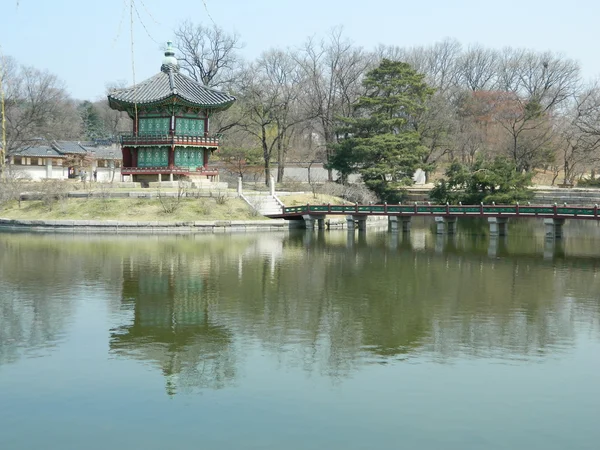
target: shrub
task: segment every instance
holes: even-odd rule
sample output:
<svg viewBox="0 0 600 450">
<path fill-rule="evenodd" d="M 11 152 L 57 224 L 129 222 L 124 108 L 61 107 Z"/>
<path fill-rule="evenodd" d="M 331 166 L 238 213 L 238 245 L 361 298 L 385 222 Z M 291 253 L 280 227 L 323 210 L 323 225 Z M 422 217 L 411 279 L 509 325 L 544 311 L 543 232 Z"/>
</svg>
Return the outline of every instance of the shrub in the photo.
<svg viewBox="0 0 600 450">
<path fill-rule="evenodd" d="M 161 206 L 165 214 L 172 214 L 177 211 L 180 205 L 183 198 L 187 195 L 188 185 L 185 181 L 179 181 L 178 186 L 177 192 L 175 196 L 168 196 L 163 193 L 160 189 L 156 192 Z"/>
<path fill-rule="evenodd" d="M 52 211 L 53 207 L 60 201 L 61 202 L 67 198 L 70 186 L 66 181 L 49 179 L 40 181 L 40 189 L 41 199 L 45 207 Z"/>
<path fill-rule="evenodd" d="M 585 178 L 578 181 L 577 184 L 578 187 L 585 187 L 600 188 L 600 178 Z"/>
<path fill-rule="evenodd" d="M 430 198 L 439 203 L 448 203 L 455 204 L 460 202 L 464 204 L 474 204 L 495 202 L 499 204 L 508 204 L 533 198 L 533 192 L 527 188 L 531 185 L 532 174 L 516 172 L 515 164 L 503 157 L 497 157 L 491 161 L 479 158 L 472 164 L 464 164 L 457 161 L 452 162 L 442 179 L 438 181 L 430 193 Z"/>
<path fill-rule="evenodd" d="M 377 201 L 377 196 L 363 184 L 359 183 L 348 183 L 344 184 L 338 183 L 328 182 L 320 185 L 317 193 L 340 197 L 347 201 L 353 203 L 366 204 Z"/>
</svg>

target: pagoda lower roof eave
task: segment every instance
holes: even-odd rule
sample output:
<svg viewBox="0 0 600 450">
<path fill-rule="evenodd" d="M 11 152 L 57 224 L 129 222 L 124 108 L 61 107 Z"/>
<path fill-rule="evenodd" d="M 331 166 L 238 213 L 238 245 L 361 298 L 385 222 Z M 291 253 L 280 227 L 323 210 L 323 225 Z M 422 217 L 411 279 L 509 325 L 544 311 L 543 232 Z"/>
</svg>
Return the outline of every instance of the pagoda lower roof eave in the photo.
<svg viewBox="0 0 600 450">
<path fill-rule="evenodd" d="M 178 105 L 196 108 L 206 110 L 220 111 L 228 109 L 235 101 L 235 99 L 224 103 L 216 104 L 203 104 L 192 102 L 178 95 L 172 95 L 165 98 L 141 102 L 132 102 L 121 100 L 114 98 L 109 95 L 109 105 L 111 109 L 128 112 L 136 108 L 140 108 L 162 106 Z"/>
<path fill-rule="evenodd" d="M 137 143 L 139 144 L 122 143 L 122 147 L 134 148 L 157 147 L 161 147 L 170 146 L 174 144 L 170 143 L 161 142 L 163 143 Z M 197 144 L 184 144 L 174 143 L 175 147 L 180 148 L 186 148 L 190 147 L 195 148 L 207 148 L 213 150 L 217 150 L 220 146 L 217 144 L 209 144 L 205 143 Z"/>
<path fill-rule="evenodd" d="M 166 146 L 187 147 L 194 147 L 219 148 L 219 137 L 197 136 L 172 136 L 168 135 L 158 136 L 143 136 L 123 135 L 120 140 L 123 147 L 147 147 Z"/>
<path fill-rule="evenodd" d="M 121 167 L 121 175 L 148 175 L 169 174 L 189 176 L 191 175 L 208 176 L 216 176 L 220 173 L 217 168 L 209 168 L 199 167 L 195 169 L 186 167 Z"/>
</svg>

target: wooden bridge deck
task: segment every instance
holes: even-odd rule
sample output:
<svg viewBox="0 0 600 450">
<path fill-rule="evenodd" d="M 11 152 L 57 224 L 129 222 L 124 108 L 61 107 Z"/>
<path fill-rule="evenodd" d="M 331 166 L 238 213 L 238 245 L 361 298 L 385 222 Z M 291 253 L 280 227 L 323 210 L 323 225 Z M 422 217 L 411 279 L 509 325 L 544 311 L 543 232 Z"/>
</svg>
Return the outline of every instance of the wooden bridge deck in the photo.
<svg viewBox="0 0 600 450">
<path fill-rule="evenodd" d="M 600 220 L 598 204 L 592 207 L 580 206 L 536 205 L 481 205 L 477 206 L 469 205 L 427 205 L 423 204 L 407 205 L 389 205 L 385 204 L 369 205 L 308 205 L 284 207 L 280 214 L 270 214 L 270 218 L 282 218 L 288 220 L 301 220 L 306 215 L 315 216 L 338 215 L 367 216 L 431 216 L 454 217 L 516 217 Z"/>
</svg>

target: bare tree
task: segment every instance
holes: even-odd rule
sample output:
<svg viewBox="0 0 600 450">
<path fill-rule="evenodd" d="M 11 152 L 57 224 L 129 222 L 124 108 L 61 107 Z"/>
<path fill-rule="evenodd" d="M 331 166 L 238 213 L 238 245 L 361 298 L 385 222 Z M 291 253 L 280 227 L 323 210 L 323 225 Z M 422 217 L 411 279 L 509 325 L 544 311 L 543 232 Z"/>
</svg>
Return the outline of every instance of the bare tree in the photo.
<svg viewBox="0 0 600 450">
<path fill-rule="evenodd" d="M 505 49 L 499 61 L 498 78 L 498 85 L 501 91 L 497 97 L 498 102 L 495 108 L 495 118 L 508 134 L 510 141 L 507 151 L 519 170 L 531 170 L 549 161 L 554 152 L 552 146 L 556 141 L 552 121 L 576 94 L 580 86 L 579 67 L 577 63 L 548 52 L 543 53 L 521 50 Z"/>
<path fill-rule="evenodd" d="M 284 162 L 290 139 L 293 133 L 293 127 L 307 119 L 298 101 L 301 93 L 303 84 L 301 73 L 298 69 L 291 54 L 280 50 L 272 50 L 263 54 L 259 60 L 247 68 L 241 83 L 240 101 L 241 115 L 240 127 L 257 139 L 260 144 L 263 154 L 265 174 L 265 182 L 268 183 L 271 175 L 271 163 L 275 154 L 280 165 L 278 172 L 278 180 L 282 179 Z"/>
<path fill-rule="evenodd" d="M 586 168 L 594 167 L 600 160 L 600 136 L 596 136 L 585 133 L 578 127 L 575 121 L 571 121 L 565 120 L 560 126 L 558 130 L 559 142 L 557 154 L 557 165 L 561 170 L 563 174 L 563 183 L 566 185 L 572 185 L 576 177 L 584 172 Z"/>
<path fill-rule="evenodd" d="M 30 67 L 18 65 L 13 59 L 7 57 L 3 76 L 5 99 L 6 131 L 6 152 L 8 156 L 18 148 L 31 143 L 40 138 L 48 140 L 61 139 L 75 139 L 82 135 L 81 120 L 78 114 L 75 102 L 70 99 L 62 83 L 53 74 Z"/>
<path fill-rule="evenodd" d="M 496 88 L 497 68 L 499 56 L 498 52 L 492 49 L 487 49 L 479 45 L 476 45 L 468 48 L 466 52 L 460 55 L 457 62 L 457 80 L 459 84 L 473 91 L 484 90 L 490 90 Z"/>
<path fill-rule="evenodd" d="M 571 108 L 562 115 L 557 131 L 560 141 L 557 158 L 561 162 L 557 166 L 563 173 L 563 184 L 573 184 L 577 176 L 583 174 L 588 168 L 593 172 L 600 161 L 600 93 L 597 83 L 584 89 L 572 104 Z"/>
<path fill-rule="evenodd" d="M 427 76 L 427 80 L 430 85 L 437 89 L 437 91 L 443 94 L 457 85 L 458 79 L 457 63 L 459 59 L 462 49 L 461 43 L 454 39 L 447 39 L 434 44 L 425 54 L 427 62 L 426 70 L 424 72 Z"/>
<path fill-rule="evenodd" d="M 590 86 L 584 89 L 577 99 L 577 115 L 576 124 L 583 133 L 593 136 L 600 136 L 600 80 Z"/>
<path fill-rule="evenodd" d="M 116 141 L 118 135 L 121 133 L 131 132 L 132 128 L 132 120 L 125 111 L 118 111 L 110 108 L 107 98 L 106 96 L 94 103 L 95 108 L 96 107 L 106 134 Z M 106 84 L 106 94 L 109 94 L 116 89 L 126 88 L 127 83 L 123 80 Z"/>
<path fill-rule="evenodd" d="M 453 149 L 456 137 L 457 125 L 457 116 L 453 106 L 441 93 L 437 93 L 428 99 L 425 109 L 415 118 L 414 125 L 415 130 L 419 132 L 423 146 L 427 149 L 422 158 L 423 168 L 427 177 L 441 159 Z"/>
<path fill-rule="evenodd" d="M 334 28 L 325 40 L 318 41 L 312 37 L 307 40 L 298 56 L 297 61 L 307 80 L 307 88 L 304 98 L 310 110 L 310 115 L 314 116 L 319 125 L 318 130 L 322 138 L 322 144 L 327 162 L 332 154 L 332 147 L 337 141 L 336 129 L 338 117 L 352 115 L 352 105 L 358 97 L 362 91 L 361 81 L 364 74 L 372 64 L 373 58 L 364 51 L 342 36 L 343 28 Z M 333 179 L 331 169 L 328 174 L 329 182 Z"/>
<path fill-rule="evenodd" d="M 407 48 L 403 48 L 395 46 L 384 46 L 380 45 L 375 52 L 378 61 L 385 58 L 395 61 L 400 61 L 408 63 L 414 70 L 425 75 L 427 83 L 434 88 L 440 93 L 446 95 L 448 91 L 454 89 L 459 83 L 459 62 L 461 58 L 462 46 L 457 40 L 448 38 L 429 47 L 422 46 Z"/>
<path fill-rule="evenodd" d="M 242 48 L 239 35 L 235 33 L 231 34 L 216 25 L 208 26 L 200 24 L 196 25 L 187 20 L 175 31 L 176 43 L 179 53 L 178 58 L 182 67 L 193 79 L 210 87 L 229 85 L 233 80 L 240 61 L 237 51 Z"/>
</svg>

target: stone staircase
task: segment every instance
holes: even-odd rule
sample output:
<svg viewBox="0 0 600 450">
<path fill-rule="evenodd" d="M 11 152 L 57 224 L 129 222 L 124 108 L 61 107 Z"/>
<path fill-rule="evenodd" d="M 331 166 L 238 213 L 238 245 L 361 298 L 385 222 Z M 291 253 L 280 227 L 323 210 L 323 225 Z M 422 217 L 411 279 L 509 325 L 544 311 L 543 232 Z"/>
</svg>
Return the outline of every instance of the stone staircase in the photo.
<svg viewBox="0 0 600 450">
<path fill-rule="evenodd" d="M 279 214 L 282 212 L 282 204 L 276 196 L 271 194 L 267 192 L 261 193 L 249 193 L 247 192 L 242 196 L 246 202 L 262 215 L 266 216 L 270 215 Z"/>
</svg>

